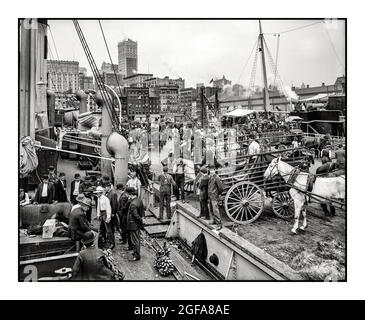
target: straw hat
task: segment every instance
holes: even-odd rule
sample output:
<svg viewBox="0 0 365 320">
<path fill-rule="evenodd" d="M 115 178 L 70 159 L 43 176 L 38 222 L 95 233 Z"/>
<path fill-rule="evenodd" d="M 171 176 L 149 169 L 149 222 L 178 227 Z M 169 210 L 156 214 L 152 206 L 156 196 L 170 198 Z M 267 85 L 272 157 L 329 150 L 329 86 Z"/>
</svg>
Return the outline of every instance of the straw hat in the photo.
<svg viewBox="0 0 365 320">
<path fill-rule="evenodd" d="M 103 193 L 104 192 L 104 188 L 100 186 L 99 185 L 93 193 Z"/>
</svg>

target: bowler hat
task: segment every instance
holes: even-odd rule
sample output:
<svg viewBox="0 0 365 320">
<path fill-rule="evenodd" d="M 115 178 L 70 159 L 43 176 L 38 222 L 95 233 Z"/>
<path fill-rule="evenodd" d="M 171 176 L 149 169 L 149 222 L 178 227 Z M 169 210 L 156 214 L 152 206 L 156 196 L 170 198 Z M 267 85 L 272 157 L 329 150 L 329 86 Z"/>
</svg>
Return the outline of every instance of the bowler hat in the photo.
<svg viewBox="0 0 365 320">
<path fill-rule="evenodd" d="M 208 171 L 206 167 L 204 167 L 200 169 L 201 173 L 202 173 L 206 174 Z"/>
<path fill-rule="evenodd" d="M 85 232 L 81 241 L 82 243 L 86 245 L 94 242 L 95 241 L 95 237 L 94 232 L 90 231 L 86 231 L 88 232 Z"/>
<path fill-rule="evenodd" d="M 87 198 L 86 198 L 84 194 L 80 194 L 76 197 L 76 201 L 81 204 L 83 204 L 87 206 L 91 207 L 91 200 Z"/>
<path fill-rule="evenodd" d="M 125 191 L 127 191 L 125 192 L 131 195 L 137 195 L 137 190 L 133 187 L 127 187 Z"/>
</svg>

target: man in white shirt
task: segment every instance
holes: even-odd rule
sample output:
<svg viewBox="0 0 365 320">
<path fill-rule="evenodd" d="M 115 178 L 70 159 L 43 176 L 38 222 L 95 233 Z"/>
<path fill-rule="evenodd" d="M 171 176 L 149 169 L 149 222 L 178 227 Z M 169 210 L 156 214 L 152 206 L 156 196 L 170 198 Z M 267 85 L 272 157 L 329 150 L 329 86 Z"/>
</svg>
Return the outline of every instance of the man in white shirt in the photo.
<svg viewBox="0 0 365 320">
<path fill-rule="evenodd" d="M 142 185 L 140 181 L 137 176 L 137 175 L 135 171 L 131 171 L 130 175 L 130 179 L 127 182 L 126 187 L 133 188 L 138 191 L 138 197 L 142 196 L 141 195 L 141 187 Z"/>
<path fill-rule="evenodd" d="M 261 151 L 259 143 L 257 141 L 257 135 L 255 134 L 251 134 L 251 137 L 252 141 L 249 146 L 248 149 L 248 155 L 252 157 L 250 159 L 254 160 L 258 157 L 255 155 L 258 155 Z"/>
<path fill-rule="evenodd" d="M 100 221 L 99 236 L 101 242 L 104 241 L 105 246 L 108 250 L 108 248 L 113 249 L 115 245 L 114 236 L 111 223 L 111 218 L 112 212 L 110 203 L 109 198 L 105 196 L 103 187 L 98 186 L 94 192 L 97 197 L 97 217 Z"/>
</svg>

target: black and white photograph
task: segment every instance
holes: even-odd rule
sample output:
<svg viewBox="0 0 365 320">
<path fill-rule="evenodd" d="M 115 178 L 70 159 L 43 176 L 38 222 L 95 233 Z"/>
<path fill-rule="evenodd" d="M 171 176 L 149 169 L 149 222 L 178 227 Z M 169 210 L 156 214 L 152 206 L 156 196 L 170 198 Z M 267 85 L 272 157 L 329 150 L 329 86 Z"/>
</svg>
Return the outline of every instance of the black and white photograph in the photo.
<svg viewBox="0 0 365 320">
<path fill-rule="evenodd" d="M 210 19 L 18 18 L 18 94 L 19 100 L 18 139 L 18 282 L 149 281 L 309 281 L 328 282 L 347 281 L 347 150 L 347 129 L 346 18 L 259 18 Z"/>
</svg>

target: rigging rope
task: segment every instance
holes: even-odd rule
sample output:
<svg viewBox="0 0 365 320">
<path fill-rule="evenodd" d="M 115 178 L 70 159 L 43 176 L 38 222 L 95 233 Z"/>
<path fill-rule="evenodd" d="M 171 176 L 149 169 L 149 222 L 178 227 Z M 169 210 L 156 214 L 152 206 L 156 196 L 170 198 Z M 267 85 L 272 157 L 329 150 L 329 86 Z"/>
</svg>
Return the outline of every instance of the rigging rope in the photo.
<svg viewBox="0 0 365 320">
<path fill-rule="evenodd" d="M 328 31 L 326 27 L 324 26 L 325 31 L 330 43 L 335 55 L 338 62 L 341 66 L 343 70 L 344 72 L 345 70 L 345 68 L 340 59 L 336 49 L 332 40 Z"/>
<path fill-rule="evenodd" d="M 28 136 L 20 138 L 20 143 L 20 174 L 25 176 L 36 169 L 38 166 L 38 159 L 32 138 Z"/>
<path fill-rule="evenodd" d="M 249 86 L 248 91 L 249 97 L 251 96 L 254 86 L 255 82 L 257 66 L 258 55 L 259 49 L 259 45 L 258 40 L 257 38 L 256 45 L 256 50 L 254 59 L 253 66 L 251 73 Z M 250 101 L 249 99 L 249 103 L 250 105 Z"/>
<path fill-rule="evenodd" d="M 239 83 L 239 79 L 240 80 L 243 73 L 247 66 L 252 55 L 254 51 L 257 46 L 258 39 L 257 37 L 256 41 L 255 41 L 251 51 L 247 60 L 245 64 L 244 65 L 243 69 L 242 69 L 238 78 L 236 82 L 237 83 Z"/>
<path fill-rule="evenodd" d="M 59 58 L 58 52 L 54 39 L 51 28 L 48 24 L 48 27 L 50 31 L 51 36 L 55 50 L 57 58 L 57 60 L 61 60 Z"/>
<path fill-rule="evenodd" d="M 115 71 L 113 62 L 109 49 L 104 32 L 102 25 L 100 20 L 98 20 L 99 24 L 103 37 L 104 41 L 108 54 L 112 67 L 113 72 L 117 83 L 120 95 L 121 97 L 122 95 L 120 84 L 118 78 L 118 77 Z M 127 117 L 129 118 L 128 110 L 128 106 L 126 109 L 127 113 Z"/>
<path fill-rule="evenodd" d="M 278 34 L 277 37 L 277 41 L 276 56 L 275 67 L 274 82 L 274 86 L 276 86 L 277 72 L 278 60 L 279 50 L 280 38 L 280 34 Z"/>
<path fill-rule="evenodd" d="M 324 20 L 320 20 L 322 21 L 318 21 L 314 23 L 313 23 L 303 26 L 290 29 L 285 31 L 274 33 L 264 33 L 264 35 L 279 35 L 295 31 L 306 28 L 322 23 L 324 23 Z"/>
<path fill-rule="evenodd" d="M 118 116 L 113 106 L 113 101 L 111 97 L 108 93 L 106 89 L 105 85 L 101 77 L 98 69 L 96 65 L 91 52 L 82 31 L 80 26 L 77 20 L 73 20 L 74 25 L 80 40 L 85 53 L 91 68 L 101 95 L 105 103 L 105 106 L 111 120 L 114 131 L 119 132 L 121 125 L 119 122 Z"/>
</svg>

